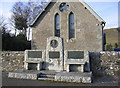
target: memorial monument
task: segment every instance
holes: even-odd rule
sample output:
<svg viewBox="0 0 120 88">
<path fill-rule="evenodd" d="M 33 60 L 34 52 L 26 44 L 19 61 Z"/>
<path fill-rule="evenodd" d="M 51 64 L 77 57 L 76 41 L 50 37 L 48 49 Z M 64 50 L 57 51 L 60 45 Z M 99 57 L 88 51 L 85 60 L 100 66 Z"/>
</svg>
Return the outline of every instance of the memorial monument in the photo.
<svg viewBox="0 0 120 88">
<path fill-rule="evenodd" d="M 33 31 L 32 44 L 32 50 L 26 50 L 25 53 L 24 67 L 26 71 L 27 70 L 39 71 L 36 76 L 37 80 L 43 76 L 40 75 L 42 71 L 54 71 L 54 80 L 57 81 L 76 82 L 91 83 L 92 81 L 92 73 L 90 69 L 89 51 L 102 51 L 104 42 L 103 35 L 103 29 L 105 25 L 105 21 L 99 16 L 82 0 L 78 0 L 78 2 L 48 2 L 44 8 L 30 25 Z"/>
</svg>

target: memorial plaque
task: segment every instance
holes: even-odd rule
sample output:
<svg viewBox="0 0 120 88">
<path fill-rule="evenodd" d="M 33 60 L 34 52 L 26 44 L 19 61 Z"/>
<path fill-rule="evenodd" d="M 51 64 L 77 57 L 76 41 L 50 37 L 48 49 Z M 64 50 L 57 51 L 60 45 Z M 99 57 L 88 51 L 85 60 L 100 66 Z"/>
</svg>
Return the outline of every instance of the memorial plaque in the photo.
<svg viewBox="0 0 120 88">
<path fill-rule="evenodd" d="M 68 51 L 68 59 L 84 59 L 84 51 Z"/>
<path fill-rule="evenodd" d="M 60 58 L 60 52 L 49 52 L 49 58 Z"/>
<path fill-rule="evenodd" d="M 50 45 L 54 48 L 55 48 L 59 45 L 58 44 L 57 40 L 52 40 L 50 43 Z"/>
<path fill-rule="evenodd" d="M 28 58 L 42 58 L 42 51 L 28 51 Z"/>
</svg>

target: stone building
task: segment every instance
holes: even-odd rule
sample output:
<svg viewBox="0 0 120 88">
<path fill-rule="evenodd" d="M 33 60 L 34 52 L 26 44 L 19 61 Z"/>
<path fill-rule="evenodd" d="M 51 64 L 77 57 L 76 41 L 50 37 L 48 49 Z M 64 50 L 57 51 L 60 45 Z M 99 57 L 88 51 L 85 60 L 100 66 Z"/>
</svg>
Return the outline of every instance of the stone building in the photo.
<svg viewBox="0 0 120 88">
<path fill-rule="evenodd" d="M 105 25 L 105 22 L 88 6 L 84 1 L 80 1 L 78 0 L 78 2 L 48 2 L 44 8 L 43 9 L 30 26 L 32 27 L 33 31 L 32 49 L 33 50 L 29 51 L 26 50 L 25 59 L 25 65 L 24 65 L 26 69 L 49 70 L 55 70 L 71 72 L 70 71 L 86 72 L 90 72 L 89 52 L 90 51 L 102 51 L 103 45 L 103 29 Z"/>
<path fill-rule="evenodd" d="M 43 9 L 30 26 L 32 27 L 33 31 L 32 50 L 26 50 L 25 52 L 24 67 L 26 70 L 36 70 L 40 71 L 41 70 L 51 72 L 49 71 L 54 71 L 59 73 L 55 73 L 55 80 L 58 81 L 76 82 L 91 83 L 92 81 L 92 73 L 90 68 L 89 51 L 102 51 L 103 47 L 103 29 L 105 25 L 105 22 L 83 1 L 80 1 L 76 2 L 48 2 L 44 8 Z M 39 78 L 42 78 L 41 74 L 38 73 Z"/>
<path fill-rule="evenodd" d="M 103 48 L 104 43 L 103 36 L 103 29 L 105 25 L 105 21 L 90 8 L 84 1 L 80 0 L 77 1 L 79 2 L 48 2 L 41 12 L 39 14 L 31 24 L 30 26 L 31 26 L 33 32 L 32 33 L 32 49 L 35 50 L 35 49 L 42 50 L 46 50 L 47 40 L 47 38 L 52 37 L 57 37 L 62 39 L 62 42 L 64 50 L 78 50 L 97 51 L 102 51 L 104 47 Z"/>
</svg>

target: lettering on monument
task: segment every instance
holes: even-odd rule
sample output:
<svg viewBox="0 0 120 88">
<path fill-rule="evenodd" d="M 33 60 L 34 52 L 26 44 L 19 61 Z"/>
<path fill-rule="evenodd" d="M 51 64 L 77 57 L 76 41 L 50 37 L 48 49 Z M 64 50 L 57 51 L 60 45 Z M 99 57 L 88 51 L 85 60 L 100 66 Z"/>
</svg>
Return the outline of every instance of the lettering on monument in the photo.
<svg viewBox="0 0 120 88">
<path fill-rule="evenodd" d="M 60 58 L 60 52 L 53 51 L 55 52 L 52 51 L 50 52 L 49 53 L 49 58 L 53 58 L 52 59 L 56 58 Z"/>
<path fill-rule="evenodd" d="M 68 51 L 68 59 L 84 59 L 84 51 Z"/>
<path fill-rule="evenodd" d="M 42 58 L 42 51 L 28 51 L 28 58 Z"/>
</svg>

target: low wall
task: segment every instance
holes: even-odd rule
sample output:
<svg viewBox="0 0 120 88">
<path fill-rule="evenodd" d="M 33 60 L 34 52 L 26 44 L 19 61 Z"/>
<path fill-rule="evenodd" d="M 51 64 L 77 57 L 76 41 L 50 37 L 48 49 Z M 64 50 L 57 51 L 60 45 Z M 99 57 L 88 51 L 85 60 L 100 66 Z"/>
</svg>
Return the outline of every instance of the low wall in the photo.
<svg viewBox="0 0 120 88">
<path fill-rule="evenodd" d="M 119 73 L 118 72 L 120 69 L 119 67 L 120 63 L 120 52 L 90 52 L 90 59 L 91 69 L 93 73 L 93 76 L 103 76 L 110 75 L 108 76 L 118 77 L 118 75 L 120 72 Z M 1 60 L 2 58 L 2 71 L 6 71 L 6 72 L 10 71 L 14 71 L 20 69 L 24 69 L 23 63 L 24 59 L 24 52 L 19 52 L 19 51 L 17 52 L 3 52 L 1 53 L 2 57 Z"/>
<path fill-rule="evenodd" d="M 120 52 L 91 52 L 90 55 L 91 69 L 93 73 L 93 76 L 100 76 L 98 77 L 103 76 L 111 76 L 115 78 L 118 78 L 118 72 L 120 69 L 119 67 L 120 63 Z"/>
<path fill-rule="evenodd" d="M 23 65 L 24 55 L 24 51 L 12 51 L 8 52 L 1 52 L 2 66 L 2 70 L 3 72 L 7 72 L 14 71 L 19 69 L 23 69 Z"/>
</svg>

